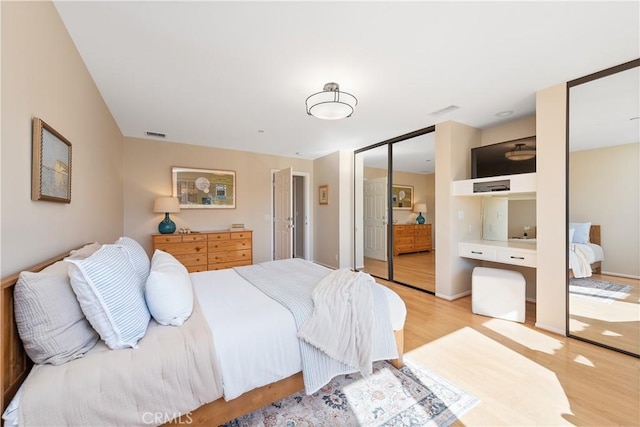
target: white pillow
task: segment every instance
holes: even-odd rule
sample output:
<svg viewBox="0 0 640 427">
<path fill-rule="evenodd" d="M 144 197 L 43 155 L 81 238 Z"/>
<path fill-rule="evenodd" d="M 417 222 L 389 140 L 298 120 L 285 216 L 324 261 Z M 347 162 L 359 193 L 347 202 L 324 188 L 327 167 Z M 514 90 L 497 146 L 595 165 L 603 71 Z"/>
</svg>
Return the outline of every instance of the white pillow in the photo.
<svg viewBox="0 0 640 427">
<path fill-rule="evenodd" d="M 98 250 L 102 245 L 96 242 L 94 243 L 87 244 L 82 247 L 76 250 L 71 250 L 69 254 L 65 259 L 82 259 L 86 258 L 90 256 Z"/>
<path fill-rule="evenodd" d="M 146 282 L 150 269 L 150 260 L 145 250 L 138 242 L 131 238 L 127 237 L 120 237 L 115 243 L 115 244 L 123 247 L 126 251 L 133 265 L 143 284 Z"/>
<path fill-rule="evenodd" d="M 83 356 L 88 351 L 93 348 L 99 339 L 98 335 L 86 319 L 73 292 L 67 272 L 69 264 L 65 262 L 58 262 L 38 273 L 21 272 L 14 290 L 14 312 L 19 335 L 23 342 L 25 351 L 34 363 L 59 365 Z"/>
<path fill-rule="evenodd" d="M 570 228 L 569 231 L 569 243 L 573 243 L 574 242 L 575 228 Z"/>
<path fill-rule="evenodd" d="M 99 250 L 89 257 L 82 260 L 67 260 L 72 264 L 69 268 L 69 275 L 73 290 L 87 319 L 110 349 L 118 349 L 131 347 L 136 348 L 138 340 L 145 335 L 150 318 L 144 297 L 143 286 L 124 248 L 119 245 L 102 245 Z"/>
<path fill-rule="evenodd" d="M 580 243 L 584 244 L 589 242 L 589 234 L 591 225 L 590 221 L 585 223 L 569 223 L 569 227 L 574 229 L 573 243 Z"/>
<path fill-rule="evenodd" d="M 151 263 L 151 270 L 145 286 L 145 296 L 149 310 L 154 319 L 161 325 L 167 325 L 180 326 L 191 315 L 193 308 L 193 289 L 188 271 L 177 259 L 170 254 L 157 249 L 153 255 Z"/>
</svg>

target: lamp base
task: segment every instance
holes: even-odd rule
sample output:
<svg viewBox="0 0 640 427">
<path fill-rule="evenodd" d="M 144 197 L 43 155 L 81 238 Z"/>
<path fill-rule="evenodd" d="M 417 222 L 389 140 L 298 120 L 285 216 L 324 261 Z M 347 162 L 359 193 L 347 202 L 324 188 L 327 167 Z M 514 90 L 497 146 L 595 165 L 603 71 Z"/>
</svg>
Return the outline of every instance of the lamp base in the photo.
<svg viewBox="0 0 640 427">
<path fill-rule="evenodd" d="M 176 228 L 176 224 L 170 219 L 169 214 L 170 213 L 165 213 L 165 217 L 164 220 L 159 223 L 158 228 L 159 233 L 164 234 L 170 234 L 175 232 Z"/>
<path fill-rule="evenodd" d="M 423 224 L 425 223 L 425 219 L 419 211 L 419 214 L 417 218 L 416 217 L 416 222 L 419 224 Z"/>
</svg>

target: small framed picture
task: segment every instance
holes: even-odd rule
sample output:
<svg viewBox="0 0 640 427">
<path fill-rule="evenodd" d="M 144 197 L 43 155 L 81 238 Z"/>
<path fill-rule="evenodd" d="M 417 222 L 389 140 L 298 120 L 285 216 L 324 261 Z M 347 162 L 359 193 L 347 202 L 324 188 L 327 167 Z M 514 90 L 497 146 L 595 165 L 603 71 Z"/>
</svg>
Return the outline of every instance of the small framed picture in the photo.
<svg viewBox="0 0 640 427">
<path fill-rule="evenodd" d="M 329 190 L 328 185 L 323 185 L 319 186 L 319 204 L 322 205 L 328 205 L 329 203 Z"/>
<path fill-rule="evenodd" d="M 65 203 L 71 203 L 71 159 L 72 147 L 70 142 L 40 118 L 33 118 L 32 150 L 32 191 L 31 197 L 33 201 L 42 200 Z"/>
<path fill-rule="evenodd" d="M 413 196 L 414 190 L 413 186 L 405 185 L 393 185 L 392 190 L 392 208 L 399 210 L 412 210 L 413 206 Z"/>
</svg>

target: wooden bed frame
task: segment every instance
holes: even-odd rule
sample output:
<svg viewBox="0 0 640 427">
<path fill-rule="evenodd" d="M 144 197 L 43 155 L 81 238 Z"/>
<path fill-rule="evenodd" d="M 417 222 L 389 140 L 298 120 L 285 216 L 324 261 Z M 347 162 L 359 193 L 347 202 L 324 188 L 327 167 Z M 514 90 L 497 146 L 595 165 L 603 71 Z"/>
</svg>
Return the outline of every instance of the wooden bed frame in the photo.
<svg viewBox="0 0 640 427">
<path fill-rule="evenodd" d="M 13 290 L 20 273 L 16 273 L 1 280 L 0 306 L 0 382 L 2 392 L 0 396 L 0 407 L 3 412 L 28 374 L 33 364 L 25 352 L 20 338 L 18 334 L 14 316 L 14 309 Z M 282 380 L 250 391 L 228 402 L 221 398 L 200 407 L 188 414 L 189 424 L 206 426 L 219 425 L 304 389 L 302 373 L 300 372 Z M 402 330 L 394 331 L 399 358 L 390 362 L 399 369 L 402 365 L 404 335 Z M 37 272 L 67 256 L 69 252 L 57 256 L 24 270 L 25 271 Z M 186 424 L 187 414 L 175 419 L 168 424 Z"/>
<path fill-rule="evenodd" d="M 589 233 L 589 242 L 596 244 L 601 246 L 601 225 L 591 225 Z M 601 261 L 597 261 L 591 265 L 592 272 L 597 274 L 601 274 Z M 569 278 L 574 278 L 573 271 L 569 268 Z"/>
</svg>

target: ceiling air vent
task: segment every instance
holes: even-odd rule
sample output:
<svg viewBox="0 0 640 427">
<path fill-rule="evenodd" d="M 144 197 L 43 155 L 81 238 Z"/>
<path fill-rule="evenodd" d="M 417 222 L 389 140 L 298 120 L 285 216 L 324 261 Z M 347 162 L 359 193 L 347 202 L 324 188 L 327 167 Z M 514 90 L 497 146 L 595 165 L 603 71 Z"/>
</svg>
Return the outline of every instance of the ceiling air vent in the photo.
<svg viewBox="0 0 640 427">
<path fill-rule="evenodd" d="M 165 138 L 167 136 L 163 133 L 148 131 L 146 131 L 146 134 L 149 136 L 157 137 L 161 138 Z"/>
<path fill-rule="evenodd" d="M 450 105 L 439 110 L 433 112 L 429 115 L 435 116 L 439 116 L 456 110 L 460 108 L 460 107 L 454 105 Z"/>
</svg>

